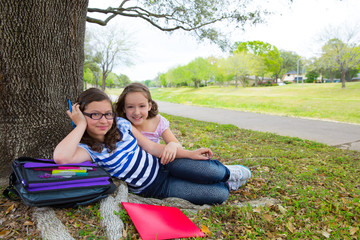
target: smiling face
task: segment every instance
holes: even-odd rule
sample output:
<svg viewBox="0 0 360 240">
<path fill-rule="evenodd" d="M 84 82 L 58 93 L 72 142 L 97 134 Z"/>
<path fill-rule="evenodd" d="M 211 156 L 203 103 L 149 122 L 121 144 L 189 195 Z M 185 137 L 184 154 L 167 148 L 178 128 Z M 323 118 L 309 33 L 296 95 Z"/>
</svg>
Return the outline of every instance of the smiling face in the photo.
<svg viewBox="0 0 360 240">
<path fill-rule="evenodd" d="M 144 94 L 140 92 L 132 92 L 127 94 L 125 98 L 124 111 L 128 120 L 134 125 L 137 126 L 141 126 L 148 117 L 148 112 L 149 112 L 151 108 L 151 104 Z"/>
<path fill-rule="evenodd" d="M 85 116 L 85 117 L 87 121 L 87 131 L 90 136 L 96 139 L 101 142 L 105 141 L 104 140 L 105 135 L 110 129 L 113 123 L 114 119 L 109 120 L 104 117 L 106 116 L 102 116 L 102 118 L 98 120 L 91 119 L 89 116 Z M 108 113 L 112 113 L 112 107 L 110 102 L 106 100 L 102 100 L 104 101 L 94 101 L 90 103 L 85 107 L 84 112 L 91 114 L 94 113 L 98 113 L 103 114 Z"/>
</svg>

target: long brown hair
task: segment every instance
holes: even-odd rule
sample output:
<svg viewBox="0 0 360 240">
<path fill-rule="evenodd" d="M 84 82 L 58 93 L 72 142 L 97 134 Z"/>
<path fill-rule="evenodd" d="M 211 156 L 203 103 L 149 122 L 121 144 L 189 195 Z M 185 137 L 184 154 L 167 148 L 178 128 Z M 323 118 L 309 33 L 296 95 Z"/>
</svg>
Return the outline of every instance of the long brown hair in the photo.
<svg viewBox="0 0 360 240">
<path fill-rule="evenodd" d="M 139 83 L 131 83 L 125 87 L 118 99 L 117 103 L 116 104 L 116 114 L 121 117 L 128 119 L 126 118 L 125 109 L 125 100 L 126 96 L 128 93 L 139 92 L 144 94 L 144 95 L 148 100 L 152 107 L 148 113 L 148 115 L 147 119 L 149 119 L 155 117 L 158 113 L 158 106 L 156 102 L 152 100 L 150 91 L 146 85 Z"/>
<path fill-rule="evenodd" d="M 115 150 L 117 141 L 121 140 L 121 135 L 118 129 L 117 130 L 116 118 L 114 118 L 112 125 L 109 131 L 105 134 L 105 138 L 103 143 L 98 141 L 93 138 L 85 131 L 85 132 L 80 142 L 85 144 L 89 146 L 94 151 L 101 152 L 105 146 L 107 148 L 109 153 Z M 95 101 L 102 101 L 106 100 L 111 104 L 112 110 L 114 113 L 114 108 L 112 103 L 110 99 L 107 94 L 105 94 L 102 90 L 95 88 L 90 88 L 85 91 L 81 93 L 76 102 L 80 105 L 80 109 L 83 113 L 88 104 Z"/>
</svg>

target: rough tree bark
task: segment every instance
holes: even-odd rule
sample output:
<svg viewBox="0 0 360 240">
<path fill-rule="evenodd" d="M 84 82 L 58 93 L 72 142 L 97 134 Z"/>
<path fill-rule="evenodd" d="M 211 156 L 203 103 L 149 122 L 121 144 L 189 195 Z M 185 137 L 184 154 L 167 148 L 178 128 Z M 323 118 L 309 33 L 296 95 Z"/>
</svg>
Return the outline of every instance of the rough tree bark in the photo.
<svg viewBox="0 0 360 240">
<path fill-rule="evenodd" d="M 65 112 L 67 108 L 66 99 L 70 98 L 73 102 L 76 96 L 83 90 L 83 73 L 85 24 L 88 2 L 87 0 L 63 0 L 59 1 L 37 0 L 0 0 L 0 134 L 0 178 L 6 177 L 10 171 L 10 164 L 13 159 L 22 156 L 41 158 L 51 158 L 54 147 L 70 130 L 71 124 Z"/>
</svg>

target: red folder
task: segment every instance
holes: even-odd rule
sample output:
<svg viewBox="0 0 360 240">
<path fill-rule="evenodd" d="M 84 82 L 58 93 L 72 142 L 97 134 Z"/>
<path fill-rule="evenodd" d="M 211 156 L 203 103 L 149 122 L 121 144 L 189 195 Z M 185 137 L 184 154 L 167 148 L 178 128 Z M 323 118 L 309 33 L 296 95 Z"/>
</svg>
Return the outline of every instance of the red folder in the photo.
<svg viewBox="0 0 360 240">
<path fill-rule="evenodd" d="M 176 207 L 158 206 L 154 205 L 140 204 L 135 203 L 121 202 L 122 205 L 125 209 L 132 220 L 136 228 L 139 233 L 142 240 L 152 240 L 171 239 L 176 238 L 199 237 L 204 237 L 205 235 L 189 218 Z"/>
</svg>

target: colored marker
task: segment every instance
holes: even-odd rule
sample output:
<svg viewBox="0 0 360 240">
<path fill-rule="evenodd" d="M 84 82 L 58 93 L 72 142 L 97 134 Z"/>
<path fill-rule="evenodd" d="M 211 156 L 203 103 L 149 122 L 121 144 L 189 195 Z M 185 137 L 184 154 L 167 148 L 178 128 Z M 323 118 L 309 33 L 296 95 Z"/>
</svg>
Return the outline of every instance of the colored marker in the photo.
<svg viewBox="0 0 360 240">
<path fill-rule="evenodd" d="M 72 172 L 86 173 L 86 170 L 71 169 L 66 169 L 68 170 L 53 170 L 52 172 L 53 174 L 56 173 L 71 172 Z"/>
<path fill-rule="evenodd" d="M 68 99 L 68 104 L 70 112 L 72 112 L 72 107 L 70 99 Z M 76 126 L 72 120 L 72 125 L 74 129 Z"/>
</svg>

